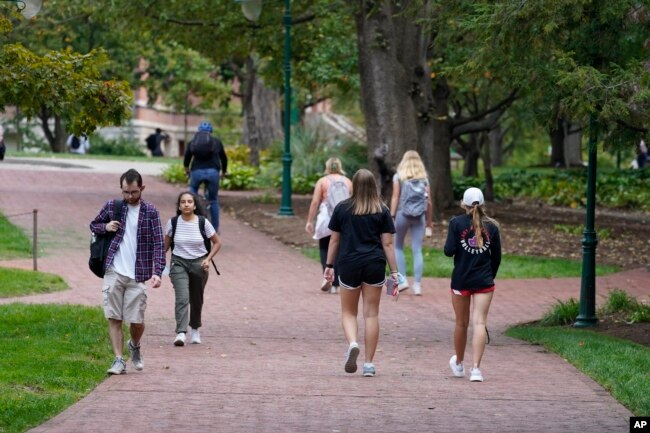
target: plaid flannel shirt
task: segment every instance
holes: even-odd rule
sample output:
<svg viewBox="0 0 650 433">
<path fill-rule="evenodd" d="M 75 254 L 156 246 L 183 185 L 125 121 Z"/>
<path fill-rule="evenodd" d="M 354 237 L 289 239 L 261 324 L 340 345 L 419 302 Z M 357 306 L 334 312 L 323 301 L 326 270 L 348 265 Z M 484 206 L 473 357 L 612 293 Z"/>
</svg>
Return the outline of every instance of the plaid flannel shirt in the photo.
<svg viewBox="0 0 650 433">
<path fill-rule="evenodd" d="M 135 269 L 135 281 L 140 282 L 148 281 L 154 275 L 161 276 L 166 263 L 164 247 L 164 240 L 161 222 L 158 210 L 152 204 L 140 199 L 140 210 L 138 218 L 137 245 Z M 97 216 L 90 224 L 90 229 L 93 233 L 101 235 L 106 233 L 106 224 L 113 220 L 119 220 L 121 225 L 111 243 L 105 263 L 105 269 L 109 268 L 113 261 L 118 247 L 124 236 L 124 227 L 126 223 L 127 205 L 124 201 L 120 218 L 112 218 L 114 211 L 115 200 L 109 200 L 104 205 Z"/>
</svg>

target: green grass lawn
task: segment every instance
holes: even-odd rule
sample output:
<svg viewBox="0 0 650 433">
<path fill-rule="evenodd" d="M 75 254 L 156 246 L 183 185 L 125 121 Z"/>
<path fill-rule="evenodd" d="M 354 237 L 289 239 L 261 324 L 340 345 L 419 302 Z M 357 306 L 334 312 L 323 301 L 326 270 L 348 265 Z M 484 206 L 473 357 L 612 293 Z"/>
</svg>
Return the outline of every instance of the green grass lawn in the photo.
<svg viewBox="0 0 650 433">
<path fill-rule="evenodd" d="M 91 308 L 78 306 L 9 304 L 0 306 L 0 367 L 0 432 L 5 433 L 23 432 L 46 421 L 86 395 L 106 377 L 105 369 L 112 358 L 105 320 L 99 307 Z"/>
<path fill-rule="evenodd" d="M 541 345 L 565 359 L 593 379 L 610 392 L 612 396 L 637 416 L 646 416 L 650 414 L 650 348 L 624 340 L 604 335 L 585 329 L 566 327 L 519 326 L 509 329 L 506 334 L 532 343 Z"/>
<path fill-rule="evenodd" d="M 0 268 L 0 298 L 28 295 L 29 294 L 44 293 L 68 289 L 68 285 L 61 277 L 52 274 L 9 268 Z M 24 234 L 20 228 L 10 223 L 6 217 L 0 213 L 0 259 L 5 259 L 26 258 L 31 257 L 31 240 Z"/>
<path fill-rule="evenodd" d="M 14 225 L 0 212 L 0 259 L 9 259 L 30 257 L 32 249 L 32 241 L 24 233 L 20 228 Z"/>
<path fill-rule="evenodd" d="M 501 279 L 524 278 L 544 278 L 577 277 L 581 276 L 581 262 L 563 259 L 512 255 L 503 255 L 497 278 Z M 423 276 L 428 277 L 450 278 L 453 268 L 453 259 L 445 256 L 442 250 L 423 247 L 424 263 Z M 597 265 L 596 270 L 596 275 L 604 275 L 617 272 L 618 267 Z M 319 262 L 319 250 L 315 248 L 302 248 L 303 254 Z M 412 256 L 410 248 L 406 247 L 405 251 L 407 266 L 412 265 Z M 411 266 L 407 275 L 412 276 Z"/>
<path fill-rule="evenodd" d="M 0 298 L 4 298 L 18 296 L 23 296 L 33 294 L 54 292 L 68 289 L 68 284 L 60 276 L 52 274 L 35 271 L 7 268 L 0 268 Z"/>
</svg>

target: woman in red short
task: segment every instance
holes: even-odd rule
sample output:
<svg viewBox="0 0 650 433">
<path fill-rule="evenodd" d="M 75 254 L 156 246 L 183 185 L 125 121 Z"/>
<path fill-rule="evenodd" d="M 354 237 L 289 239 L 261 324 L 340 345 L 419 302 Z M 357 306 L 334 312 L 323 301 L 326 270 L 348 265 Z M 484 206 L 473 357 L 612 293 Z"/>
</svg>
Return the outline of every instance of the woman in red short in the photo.
<svg viewBox="0 0 650 433">
<path fill-rule="evenodd" d="M 486 215 L 484 205 L 484 196 L 479 188 L 470 188 L 465 191 L 460 205 L 467 213 L 451 219 L 444 249 L 445 256 L 454 257 L 454 268 L 451 280 L 451 295 L 455 316 L 454 345 L 455 353 L 449 361 L 452 372 L 456 377 L 464 377 L 465 373 L 463 362 L 467 339 L 467 334 L 470 316 L 470 303 L 472 304 L 473 330 L 472 344 L 473 358 L 473 367 L 470 373 L 470 381 L 482 383 L 483 377 L 479 368 L 484 351 L 487 337 L 486 321 L 495 286 L 494 282 L 501 260 L 501 248 L 498 222 Z"/>
</svg>

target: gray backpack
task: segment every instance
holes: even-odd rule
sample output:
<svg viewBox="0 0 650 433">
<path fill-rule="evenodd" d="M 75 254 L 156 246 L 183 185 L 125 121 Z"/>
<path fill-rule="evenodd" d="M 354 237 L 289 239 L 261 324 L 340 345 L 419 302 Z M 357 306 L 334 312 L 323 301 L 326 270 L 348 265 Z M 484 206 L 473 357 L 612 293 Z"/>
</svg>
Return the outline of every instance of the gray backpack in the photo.
<svg viewBox="0 0 650 433">
<path fill-rule="evenodd" d="M 411 179 L 400 182 L 400 202 L 399 207 L 402 213 L 407 216 L 416 217 L 420 216 L 425 213 L 427 205 L 427 193 L 426 189 L 427 183 L 424 179 Z"/>
</svg>

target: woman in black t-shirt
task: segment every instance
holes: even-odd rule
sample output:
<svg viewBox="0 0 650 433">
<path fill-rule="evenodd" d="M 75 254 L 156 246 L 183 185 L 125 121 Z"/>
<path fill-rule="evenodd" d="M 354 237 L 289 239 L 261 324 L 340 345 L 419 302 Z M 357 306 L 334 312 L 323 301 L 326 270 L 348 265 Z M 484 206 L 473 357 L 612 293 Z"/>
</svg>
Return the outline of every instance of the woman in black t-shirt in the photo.
<svg viewBox="0 0 650 433">
<path fill-rule="evenodd" d="M 464 193 L 461 206 L 467 213 L 453 218 L 449 224 L 448 234 L 444 249 L 445 256 L 454 257 L 454 268 L 451 280 L 451 297 L 456 319 L 454 334 L 454 343 L 455 353 L 448 362 L 455 377 L 463 377 L 465 373 L 463 362 L 467 339 L 467 334 L 470 316 L 470 301 L 472 300 L 473 335 L 472 339 L 473 365 L 470 375 L 470 381 L 483 382 L 483 377 L 479 368 L 484 351 L 487 337 L 486 321 L 494 290 L 494 279 L 497 274 L 501 259 L 501 248 L 498 222 L 486 215 L 484 207 L 484 196 L 479 188 L 469 188 Z"/>
<path fill-rule="evenodd" d="M 331 282 L 334 277 L 333 267 L 336 260 L 342 315 L 342 325 L 345 336 L 349 343 L 345 364 L 345 372 L 350 373 L 356 372 L 359 347 L 357 340 L 358 325 L 357 320 L 359 297 L 363 299 L 365 355 L 363 375 L 370 378 L 376 374 L 373 360 L 377 345 L 379 333 L 379 324 L 378 317 L 382 288 L 386 279 L 385 274 L 386 262 L 388 262 L 393 281 L 397 286 L 397 272 L 392 239 L 395 229 L 389 210 L 379 197 L 374 175 L 366 169 L 360 169 L 352 179 L 352 197 L 339 203 L 334 210 L 328 227 L 332 232 L 328 252 L 324 278 Z"/>
</svg>

